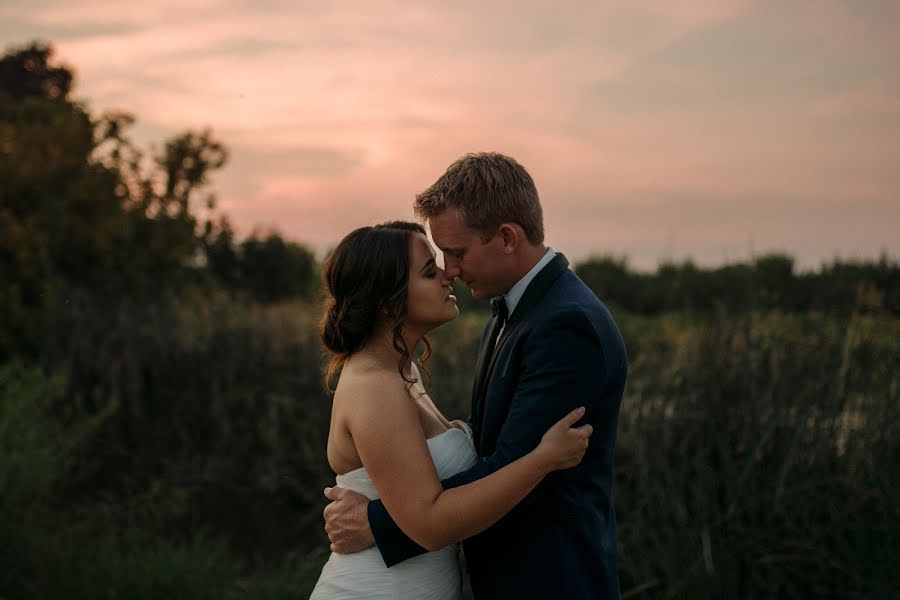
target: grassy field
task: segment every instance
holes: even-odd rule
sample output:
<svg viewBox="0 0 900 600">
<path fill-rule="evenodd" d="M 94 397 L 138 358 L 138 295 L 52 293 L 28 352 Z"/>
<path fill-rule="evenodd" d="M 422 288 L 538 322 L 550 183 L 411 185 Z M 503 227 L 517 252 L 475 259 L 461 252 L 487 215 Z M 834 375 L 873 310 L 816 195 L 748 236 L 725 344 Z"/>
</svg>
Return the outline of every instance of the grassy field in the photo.
<svg viewBox="0 0 900 600">
<path fill-rule="evenodd" d="M 330 403 L 320 384 L 315 308 L 298 302 L 266 306 L 194 299 L 170 313 L 130 306 L 96 319 L 76 302 L 59 320 L 57 352 L 67 357 L 66 368 L 52 374 L 9 364 L 0 375 L 0 523 L 0 598 L 305 598 L 326 556 L 326 540 L 321 530 L 322 488 L 334 479 L 323 456 Z M 619 425 L 615 489 L 623 593 L 631 598 L 886 597 L 900 587 L 896 566 L 900 557 L 900 407 L 900 320 L 891 317 L 769 313 L 637 316 L 613 308 L 630 352 L 630 372 Z M 432 393 L 451 419 L 467 416 L 475 347 L 484 315 L 469 314 L 433 333 Z"/>
</svg>

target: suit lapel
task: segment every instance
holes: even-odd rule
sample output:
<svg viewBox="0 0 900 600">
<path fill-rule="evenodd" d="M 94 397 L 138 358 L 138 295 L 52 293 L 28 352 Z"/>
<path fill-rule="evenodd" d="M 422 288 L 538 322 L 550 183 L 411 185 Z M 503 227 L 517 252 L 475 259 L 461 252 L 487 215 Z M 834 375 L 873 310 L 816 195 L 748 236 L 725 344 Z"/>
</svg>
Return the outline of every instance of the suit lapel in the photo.
<svg viewBox="0 0 900 600">
<path fill-rule="evenodd" d="M 476 374 L 480 373 L 483 361 L 490 360 L 489 365 L 482 380 L 478 381 L 473 389 L 473 407 L 483 402 L 495 362 L 505 341 L 509 338 L 514 329 L 523 321 L 525 317 L 540 301 L 556 280 L 567 270 L 569 264 L 564 254 L 558 253 L 535 277 L 530 283 L 509 318 L 502 333 L 497 341 L 492 356 L 488 357 L 482 353 L 479 357 Z M 480 411 L 483 420 L 484 411 Z M 473 415 L 477 413 L 473 409 Z M 478 429 L 483 430 L 479 425 Z"/>
<path fill-rule="evenodd" d="M 546 265 L 535 277 L 527 288 L 508 321 L 496 345 L 485 376 L 485 384 L 489 381 L 495 361 L 503 345 L 515 328 L 523 321 L 525 316 L 536 306 L 556 280 L 565 272 L 569 264 L 565 256 L 559 252 L 551 262 Z"/>
<path fill-rule="evenodd" d="M 479 354 L 475 370 L 476 378 L 473 383 L 471 406 L 471 410 L 472 420 L 477 414 L 478 401 L 485 377 L 485 371 L 483 370 L 484 362 L 490 358 L 486 356 L 486 351 L 490 336 L 490 333 L 494 326 L 495 321 L 497 317 L 492 316 L 487 325 L 479 348 Z"/>
</svg>

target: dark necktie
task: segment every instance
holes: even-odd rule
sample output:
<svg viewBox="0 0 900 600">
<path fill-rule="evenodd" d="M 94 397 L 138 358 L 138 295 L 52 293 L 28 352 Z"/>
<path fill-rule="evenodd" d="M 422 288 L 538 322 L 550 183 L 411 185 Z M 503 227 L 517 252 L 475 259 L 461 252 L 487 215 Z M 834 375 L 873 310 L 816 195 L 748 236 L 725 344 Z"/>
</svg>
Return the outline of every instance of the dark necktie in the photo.
<svg viewBox="0 0 900 600">
<path fill-rule="evenodd" d="M 473 436 L 477 445 L 479 438 L 481 426 L 483 399 L 483 392 L 487 383 L 486 379 L 498 338 L 508 318 L 508 307 L 503 296 L 491 299 L 491 306 L 493 323 L 483 352 L 480 358 L 478 371 L 472 401 L 472 418 Z"/>
<path fill-rule="evenodd" d="M 508 319 L 508 308 L 504 296 L 500 296 L 492 299 L 491 304 L 492 315 L 496 320 L 490 336 L 489 343 L 491 351 L 496 344 L 497 337 Z"/>
</svg>

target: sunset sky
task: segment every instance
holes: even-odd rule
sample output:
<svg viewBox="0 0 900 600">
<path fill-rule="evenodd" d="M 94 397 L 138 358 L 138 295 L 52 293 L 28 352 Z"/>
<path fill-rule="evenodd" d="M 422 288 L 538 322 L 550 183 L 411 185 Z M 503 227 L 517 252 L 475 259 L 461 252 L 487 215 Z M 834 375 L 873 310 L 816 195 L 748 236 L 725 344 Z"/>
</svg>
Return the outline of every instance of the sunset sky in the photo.
<svg viewBox="0 0 900 600">
<path fill-rule="evenodd" d="M 221 206 L 243 233 L 271 227 L 322 252 L 354 227 L 395 218 L 412 218 L 412 199 L 462 153 L 491 149 L 517 157 L 534 176 L 543 202 L 548 243 L 577 260 L 592 254 L 626 255 L 635 267 L 651 269 L 660 261 L 692 257 L 701 264 L 719 264 L 770 251 L 788 251 L 806 269 L 838 256 L 874 258 L 882 251 L 900 259 L 900 3 L 895 0 L 720 0 L 552 2 L 471 2 L 184 0 L 101 1 L 1 0 L 0 41 L 4 50 L 39 38 L 55 45 L 58 59 L 76 69 L 76 93 L 94 112 L 122 108 L 138 116 L 135 139 L 145 146 L 184 130 L 209 126 L 231 151 L 231 161 L 214 179 Z"/>
</svg>

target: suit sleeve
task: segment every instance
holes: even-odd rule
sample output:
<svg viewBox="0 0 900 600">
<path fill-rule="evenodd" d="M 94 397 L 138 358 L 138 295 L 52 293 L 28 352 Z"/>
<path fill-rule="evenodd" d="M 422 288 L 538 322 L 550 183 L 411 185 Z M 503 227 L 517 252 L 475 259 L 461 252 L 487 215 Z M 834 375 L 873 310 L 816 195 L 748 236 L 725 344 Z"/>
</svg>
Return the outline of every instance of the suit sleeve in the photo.
<svg viewBox="0 0 900 600">
<path fill-rule="evenodd" d="M 380 500 L 373 500 L 368 503 L 368 520 L 377 546 L 387 567 L 393 566 L 410 558 L 424 554 L 427 550 L 406 536 L 393 520 Z"/>
<path fill-rule="evenodd" d="M 461 486 L 487 476 L 528 453 L 538 445 L 545 432 L 562 417 L 579 406 L 586 406 L 586 418 L 590 418 L 592 401 L 598 396 L 604 384 L 605 370 L 601 340 L 589 318 L 579 310 L 572 310 L 555 316 L 536 327 L 524 345 L 521 373 L 507 418 L 502 428 L 493 454 L 480 459 L 469 469 L 441 482 L 445 489 Z M 368 512 L 369 522 L 378 547 L 388 568 L 427 551 L 405 536 L 393 521 L 381 502 L 377 500 L 369 503 Z M 522 503 L 529 503 L 543 489 L 541 484 Z"/>
</svg>

